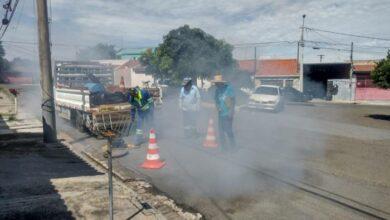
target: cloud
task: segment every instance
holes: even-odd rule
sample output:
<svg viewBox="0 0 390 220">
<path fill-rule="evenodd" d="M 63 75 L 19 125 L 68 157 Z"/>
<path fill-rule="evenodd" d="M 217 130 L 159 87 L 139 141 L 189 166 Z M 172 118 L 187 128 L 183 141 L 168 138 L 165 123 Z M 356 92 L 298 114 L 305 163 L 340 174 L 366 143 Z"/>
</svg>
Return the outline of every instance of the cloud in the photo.
<svg viewBox="0 0 390 220">
<path fill-rule="evenodd" d="M 84 46 L 103 42 L 112 43 L 119 47 L 123 45 L 127 47 L 154 46 L 161 42 L 163 36 L 170 30 L 186 24 L 194 27 L 198 27 L 215 36 L 231 43 L 243 43 L 287 40 L 291 41 L 298 40 L 300 34 L 299 29 L 302 14 L 307 14 L 306 24 L 309 26 L 336 31 L 385 37 L 390 38 L 390 30 L 388 26 L 390 15 L 387 11 L 390 6 L 389 0 L 325 0 L 321 1 L 307 0 L 242 0 L 238 1 L 226 0 L 213 1 L 201 0 L 186 1 L 176 0 L 156 0 L 134 1 L 116 0 L 112 1 L 98 0 L 52 0 L 52 41 L 74 46 L 58 46 L 53 48 L 53 56 L 58 59 L 73 59 L 76 50 Z M 36 27 L 33 1 L 25 1 L 24 9 L 18 8 L 16 15 L 22 13 L 18 28 L 8 32 L 4 40 L 36 41 Z M 296 50 L 294 44 L 271 49 L 265 47 L 263 56 L 293 56 Z M 307 33 L 306 37 L 312 40 L 348 42 L 352 39 L 329 35 L 320 35 L 316 33 Z M 381 42 L 358 39 L 353 39 L 357 44 L 372 45 L 390 45 L 390 42 Z M 13 50 L 12 56 L 26 56 Z M 12 50 L 10 45 L 6 50 Z M 328 54 L 332 56 L 333 51 Z M 15 26 L 15 21 L 11 24 Z M 270 50 L 269 54 L 264 54 Z"/>
</svg>

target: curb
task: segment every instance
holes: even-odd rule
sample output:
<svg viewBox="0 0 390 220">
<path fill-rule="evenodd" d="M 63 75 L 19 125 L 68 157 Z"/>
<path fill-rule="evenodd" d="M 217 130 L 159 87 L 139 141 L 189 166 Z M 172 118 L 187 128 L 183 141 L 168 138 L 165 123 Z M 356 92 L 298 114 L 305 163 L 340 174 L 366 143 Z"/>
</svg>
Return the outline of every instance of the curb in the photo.
<svg viewBox="0 0 390 220">
<path fill-rule="evenodd" d="M 342 105 L 354 105 L 371 106 L 390 106 L 390 101 L 388 102 L 373 102 L 355 101 L 310 101 L 307 103 L 318 104 L 325 104 Z"/>
<path fill-rule="evenodd" d="M 131 168 L 125 168 L 126 172 L 130 173 L 130 177 L 125 176 L 113 168 L 113 173 L 114 179 L 119 180 L 119 183 L 124 185 L 128 190 L 132 191 L 137 198 L 144 198 L 145 195 L 140 194 L 132 189 L 131 186 L 127 185 L 133 182 L 143 182 L 148 185 L 152 186 L 154 192 L 158 192 L 157 194 L 151 193 L 150 194 L 157 199 L 160 198 L 166 198 L 162 201 L 159 201 L 159 205 L 167 205 L 172 210 L 168 213 L 166 209 L 156 208 L 154 199 L 148 199 L 148 195 L 146 195 L 147 206 L 149 206 L 153 209 L 146 209 L 144 206 L 145 202 L 138 201 L 143 207 L 139 208 L 144 208 L 142 212 L 147 216 L 150 215 L 159 215 L 158 219 L 170 219 L 170 212 L 174 213 L 184 219 L 202 219 L 203 215 L 196 211 L 188 211 L 188 207 L 184 208 L 178 204 L 172 199 L 153 185 L 150 177 L 140 173 L 135 170 Z M 62 143 L 80 157 L 92 166 L 94 166 L 103 171 L 101 172 L 107 173 L 108 167 L 104 160 L 102 160 L 96 157 L 91 153 L 84 150 L 76 151 L 74 149 L 76 144 L 71 144 L 67 141 L 73 139 L 65 133 L 60 133 L 63 139 Z"/>
</svg>

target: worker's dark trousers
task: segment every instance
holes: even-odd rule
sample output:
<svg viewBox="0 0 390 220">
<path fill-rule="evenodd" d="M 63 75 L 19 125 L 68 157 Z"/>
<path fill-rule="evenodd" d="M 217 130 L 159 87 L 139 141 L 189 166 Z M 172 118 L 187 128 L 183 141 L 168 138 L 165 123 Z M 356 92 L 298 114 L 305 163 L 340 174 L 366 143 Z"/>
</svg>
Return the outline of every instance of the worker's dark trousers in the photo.
<svg viewBox="0 0 390 220">
<path fill-rule="evenodd" d="M 135 145 L 139 145 L 143 143 L 148 140 L 149 134 L 150 129 L 154 127 L 154 109 L 153 107 L 148 110 L 143 112 L 142 111 L 138 111 L 137 117 L 138 115 L 137 122 L 137 131 L 135 135 L 134 143 Z M 137 132 L 142 132 L 140 133 Z"/>
<path fill-rule="evenodd" d="M 220 116 L 220 114 L 218 118 L 219 132 L 219 138 L 220 144 L 223 150 L 227 150 L 228 148 L 226 144 L 225 137 L 226 135 L 229 140 L 231 149 L 236 147 L 236 144 L 232 126 L 233 124 L 233 118 L 232 118 L 225 116 Z"/>
</svg>

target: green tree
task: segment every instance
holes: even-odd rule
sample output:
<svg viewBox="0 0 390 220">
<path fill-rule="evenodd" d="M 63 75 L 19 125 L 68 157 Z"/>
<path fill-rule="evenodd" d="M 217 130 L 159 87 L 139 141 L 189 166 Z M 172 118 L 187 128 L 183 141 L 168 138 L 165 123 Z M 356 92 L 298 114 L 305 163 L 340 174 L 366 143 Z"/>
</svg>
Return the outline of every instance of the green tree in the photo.
<svg viewBox="0 0 390 220">
<path fill-rule="evenodd" d="M 382 88 L 386 88 L 386 89 L 390 88 L 390 49 L 387 54 L 387 57 L 381 60 L 377 63 L 377 65 L 371 74 L 371 78 L 372 78 L 374 83 L 380 87 Z"/>
<path fill-rule="evenodd" d="M 218 71 L 224 74 L 233 71 L 235 66 L 235 62 L 232 56 L 233 47 L 222 40 L 218 40 L 211 35 L 198 28 L 191 28 L 187 25 L 185 25 L 176 29 L 172 30 L 163 38 L 163 42 L 154 50 L 148 50 L 141 56 L 140 61 L 146 67 L 146 71 L 154 75 L 160 79 L 169 79 L 171 84 L 179 84 L 184 77 L 200 78 L 205 79 L 209 78 Z"/>
<path fill-rule="evenodd" d="M 5 51 L 2 45 L 2 43 L 0 40 L 0 74 L 2 75 L 7 71 L 10 69 L 10 65 L 7 59 L 3 58 L 5 57 Z"/>
<path fill-rule="evenodd" d="M 91 60 L 110 59 L 117 59 L 116 55 L 117 51 L 115 50 L 114 45 L 100 43 L 94 46 L 85 48 L 80 50 L 76 55 L 77 59 L 85 61 L 86 60 Z"/>
</svg>

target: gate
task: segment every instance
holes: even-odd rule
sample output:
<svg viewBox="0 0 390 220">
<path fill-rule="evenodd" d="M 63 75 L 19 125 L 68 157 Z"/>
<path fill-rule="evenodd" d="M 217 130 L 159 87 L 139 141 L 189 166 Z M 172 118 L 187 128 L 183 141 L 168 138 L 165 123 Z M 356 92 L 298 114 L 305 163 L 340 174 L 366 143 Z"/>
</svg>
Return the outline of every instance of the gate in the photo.
<svg viewBox="0 0 390 220">
<path fill-rule="evenodd" d="M 329 79 L 327 85 L 327 98 L 334 101 L 352 101 L 355 99 L 355 95 L 356 79 L 352 79 L 352 81 L 348 79 Z"/>
</svg>

